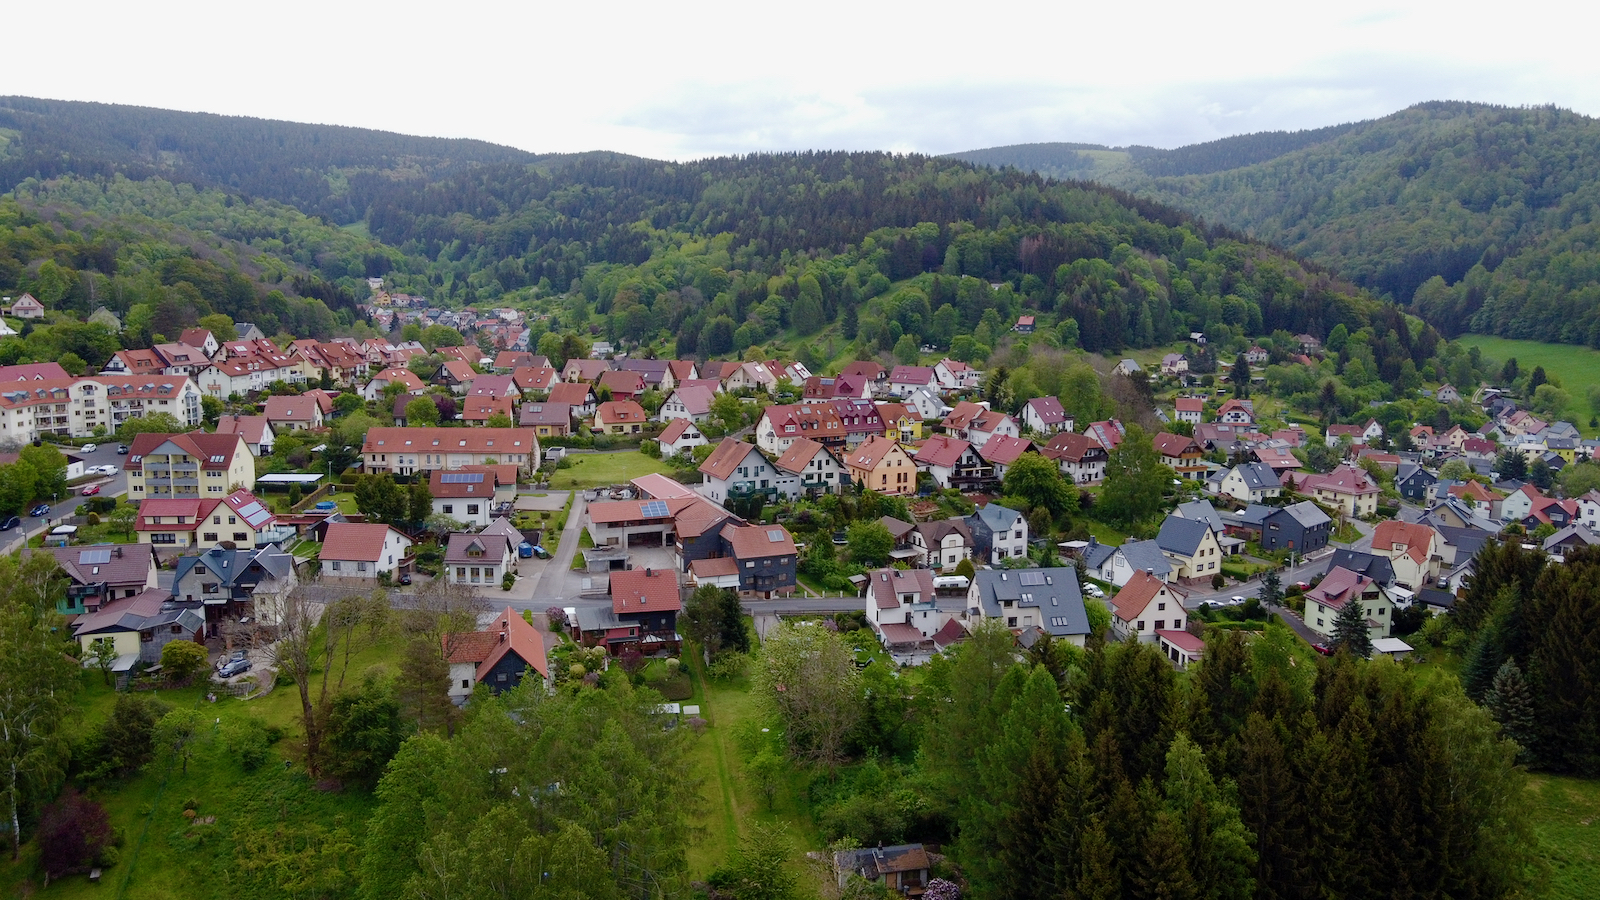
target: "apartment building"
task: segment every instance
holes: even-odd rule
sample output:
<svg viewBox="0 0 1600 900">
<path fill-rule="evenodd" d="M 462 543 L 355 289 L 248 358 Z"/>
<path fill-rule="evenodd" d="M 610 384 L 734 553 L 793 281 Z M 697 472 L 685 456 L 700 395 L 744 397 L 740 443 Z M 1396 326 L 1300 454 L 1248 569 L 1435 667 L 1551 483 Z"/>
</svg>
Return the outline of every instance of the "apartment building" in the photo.
<svg viewBox="0 0 1600 900">
<path fill-rule="evenodd" d="M 198 431 L 185 434 L 142 434 L 135 437 L 124 470 L 127 477 L 130 499 L 205 497 L 221 499 L 239 489 L 252 490 L 255 482 L 255 461 L 243 436 L 236 433 L 207 433 Z"/>
</svg>

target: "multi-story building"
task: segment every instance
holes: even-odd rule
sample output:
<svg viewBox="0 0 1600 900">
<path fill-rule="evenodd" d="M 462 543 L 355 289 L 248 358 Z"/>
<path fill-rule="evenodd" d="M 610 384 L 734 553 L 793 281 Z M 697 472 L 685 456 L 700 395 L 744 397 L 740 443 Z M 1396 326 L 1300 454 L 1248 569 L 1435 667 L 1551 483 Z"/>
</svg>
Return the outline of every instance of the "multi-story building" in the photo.
<svg viewBox="0 0 1600 900">
<path fill-rule="evenodd" d="M 185 426 L 196 427 L 203 421 L 199 391 L 191 380 L 182 376 L 147 375 L 137 377 L 97 376 L 35 379 L 0 385 L 0 401 L 0 438 L 28 443 L 47 433 L 84 437 L 94 436 L 97 426 L 111 432 L 127 419 L 159 412 L 168 413 Z"/>
<path fill-rule="evenodd" d="M 362 450 L 363 465 L 366 472 L 407 475 L 438 470 L 452 470 L 467 466 L 510 464 L 529 472 L 538 465 L 539 441 L 531 428 L 380 427 L 368 431 Z"/>
<path fill-rule="evenodd" d="M 197 432 L 176 435 L 147 433 L 136 436 L 124 468 L 128 483 L 129 498 L 136 501 L 151 498 L 210 498 L 219 500 L 239 489 L 252 490 L 255 482 L 255 461 L 243 436 L 236 434 Z"/>
</svg>

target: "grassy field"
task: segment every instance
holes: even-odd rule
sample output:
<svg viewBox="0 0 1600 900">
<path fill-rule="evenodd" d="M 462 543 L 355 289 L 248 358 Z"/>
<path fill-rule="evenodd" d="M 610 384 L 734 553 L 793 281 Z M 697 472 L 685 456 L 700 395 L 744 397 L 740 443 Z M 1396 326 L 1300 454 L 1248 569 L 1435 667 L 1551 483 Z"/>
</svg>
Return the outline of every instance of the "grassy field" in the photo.
<svg viewBox="0 0 1600 900">
<path fill-rule="evenodd" d="M 1576 345 L 1517 340 L 1477 335 L 1465 335 L 1460 340 L 1464 345 L 1478 347 L 1484 356 L 1500 364 L 1511 358 L 1516 358 L 1522 371 L 1527 372 L 1540 365 L 1572 398 L 1565 417 L 1587 435 L 1594 435 L 1597 430 L 1588 426 L 1589 419 L 1600 414 L 1600 409 L 1591 405 L 1586 395 L 1589 387 L 1600 385 L 1600 351 Z"/>
<path fill-rule="evenodd" d="M 249 702 L 224 696 L 208 704 L 204 685 L 156 692 L 156 697 L 173 708 L 196 708 L 213 721 L 185 772 L 154 763 L 133 777 L 95 789 L 93 797 L 103 804 L 122 839 L 119 863 L 105 870 L 102 884 L 92 884 L 84 875 L 70 876 L 43 889 L 25 879 L 36 848 L 26 846 L 22 866 L 11 865 L 9 854 L 0 855 L 0 896 L 49 898 L 122 897 L 131 900 L 194 900 L 235 897 L 253 885 L 273 884 L 272 896 L 318 896 L 328 893 L 306 885 L 341 885 L 348 881 L 374 800 L 361 790 L 321 790 L 294 757 L 300 707 L 296 688 L 287 685 Z M 264 766 L 247 773 L 228 750 L 223 737 L 232 725 L 253 718 L 284 733 Z M 116 696 L 96 672 L 84 672 L 73 735 L 88 734 L 110 715 Z M 368 672 L 380 678 L 393 676 L 399 639 L 393 636 L 353 657 L 345 682 L 358 684 Z M 184 810 L 193 805 L 196 815 L 191 821 Z"/>
<path fill-rule="evenodd" d="M 1551 900 L 1576 900 L 1600 896 L 1600 811 L 1600 781 L 1537 775 L 1530 778 L 1531 803 L 1535 829 L 1543 845 L 1543 853 L 1550 867 L 1550 881 L 1545 896 Z"/>
<path fill-rule="evenodd" d="M 624 484 L 637 477 L 652 473 L 670 473 L 671 467 L 658 459 L 652 459 L 635 450 L 606 453 L 575 453 L 570 455 L 571 467 L 558 469 L 551 479 L 550 488 L 554 490 L 570 490 Z"/>
</svg>

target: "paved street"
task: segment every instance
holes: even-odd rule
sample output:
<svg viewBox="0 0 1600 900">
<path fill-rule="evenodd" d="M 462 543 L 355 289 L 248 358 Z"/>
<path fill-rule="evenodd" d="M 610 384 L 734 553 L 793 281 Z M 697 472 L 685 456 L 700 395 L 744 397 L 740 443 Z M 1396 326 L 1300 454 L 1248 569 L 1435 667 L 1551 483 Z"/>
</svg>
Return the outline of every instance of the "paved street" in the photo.
<svg viewBox="0 0 1600 900">
<path fill-rule="evenodd" d="M 93 453 L 75 453 L 84 460 L 84 469 L 100 465 L 113 465 L 117 467 L 117 474 L 70 488 L 67 496 L 53 500 L 49 516 L 34 518 L 24 514 L 21 528 L 0 533 L 0 554 L 9 553 L 19 547 L 27 538 L 48 530 L 74 514 L 78 506 L 87 501 L 80 493 L 90 483 L 100 483 L 102 495 L 113 496 L 125 493 L 127 488 L 126 477 L 121 469 L 128 457 L 116 453 L 117 441 L 111 440 L 106 443 L 101 443 Z M 58 448 L 66 452 L 69 448 Z"/>
</svg>

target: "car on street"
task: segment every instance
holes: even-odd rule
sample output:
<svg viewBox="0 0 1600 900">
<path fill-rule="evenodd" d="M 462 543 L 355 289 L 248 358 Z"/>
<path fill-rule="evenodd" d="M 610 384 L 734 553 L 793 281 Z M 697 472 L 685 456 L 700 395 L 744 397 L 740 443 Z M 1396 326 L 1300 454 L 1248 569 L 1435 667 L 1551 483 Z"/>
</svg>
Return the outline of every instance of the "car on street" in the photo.
<svg viewBox="0 0 1600 900">
<path fill-rule="evenodd" d="M 118 472 L 118 468 L 113 465 L 102 465 L 93 467 L 87 470 L 90 474 L 107 475 L 107 476 L 114 475 Z"/>
<path fill-rule="evenodd" d="M 1086 584 L 1083 589 L 1086 594 L 1093 598 L 1100 599 L 1104 599 L 1104 592 L 1099 586 L 1092 584 Z"/>
<path fill-rule="evenodd" d="M 250 671 L 252 665 L 248 658 L 241 657 L 230 659 L 218 669 L 218 675 L 223 678 L 229 678 Z"/>
<path fill-rule="evenodd" d="M 0 531 L 6 531 L 19 527 L 22 521 L 20 517 L 14 515 L 5 519 L 4 523 L 0 523 Z"/>
<path fill-rule="evenodd" d="M 101 484 L 93 484 L 84 488 L 81 493 L 84 497 L 99 494 L 101 489 Z"/>
<path fill-rule="evenodd" d="M 117 447 L 116 452 L 119 455 L 127 455 L 129 452 L 129 448 L 126 444 L 122 444 Z"/>
<path fill-rule="evenodd" d="M 40 517 L 47 516 L 50 512 L 50 508 L 49 504 L 41 503 L 29 510 L 29 517 Z"/>
<path fill-rule="evenodd" d="M 86 453 L 91 453 L 96 452 L 98 448 L 97 444 L 91 443 L 82 445 L 81 452 Z"/>
<path fill-rule="evenodd" d="M 1246 602 L 1246 598 L 1240 595 L 1232 595 L 1227 602 L 1230 605 L 1241 605 Z"/>
</svg>

